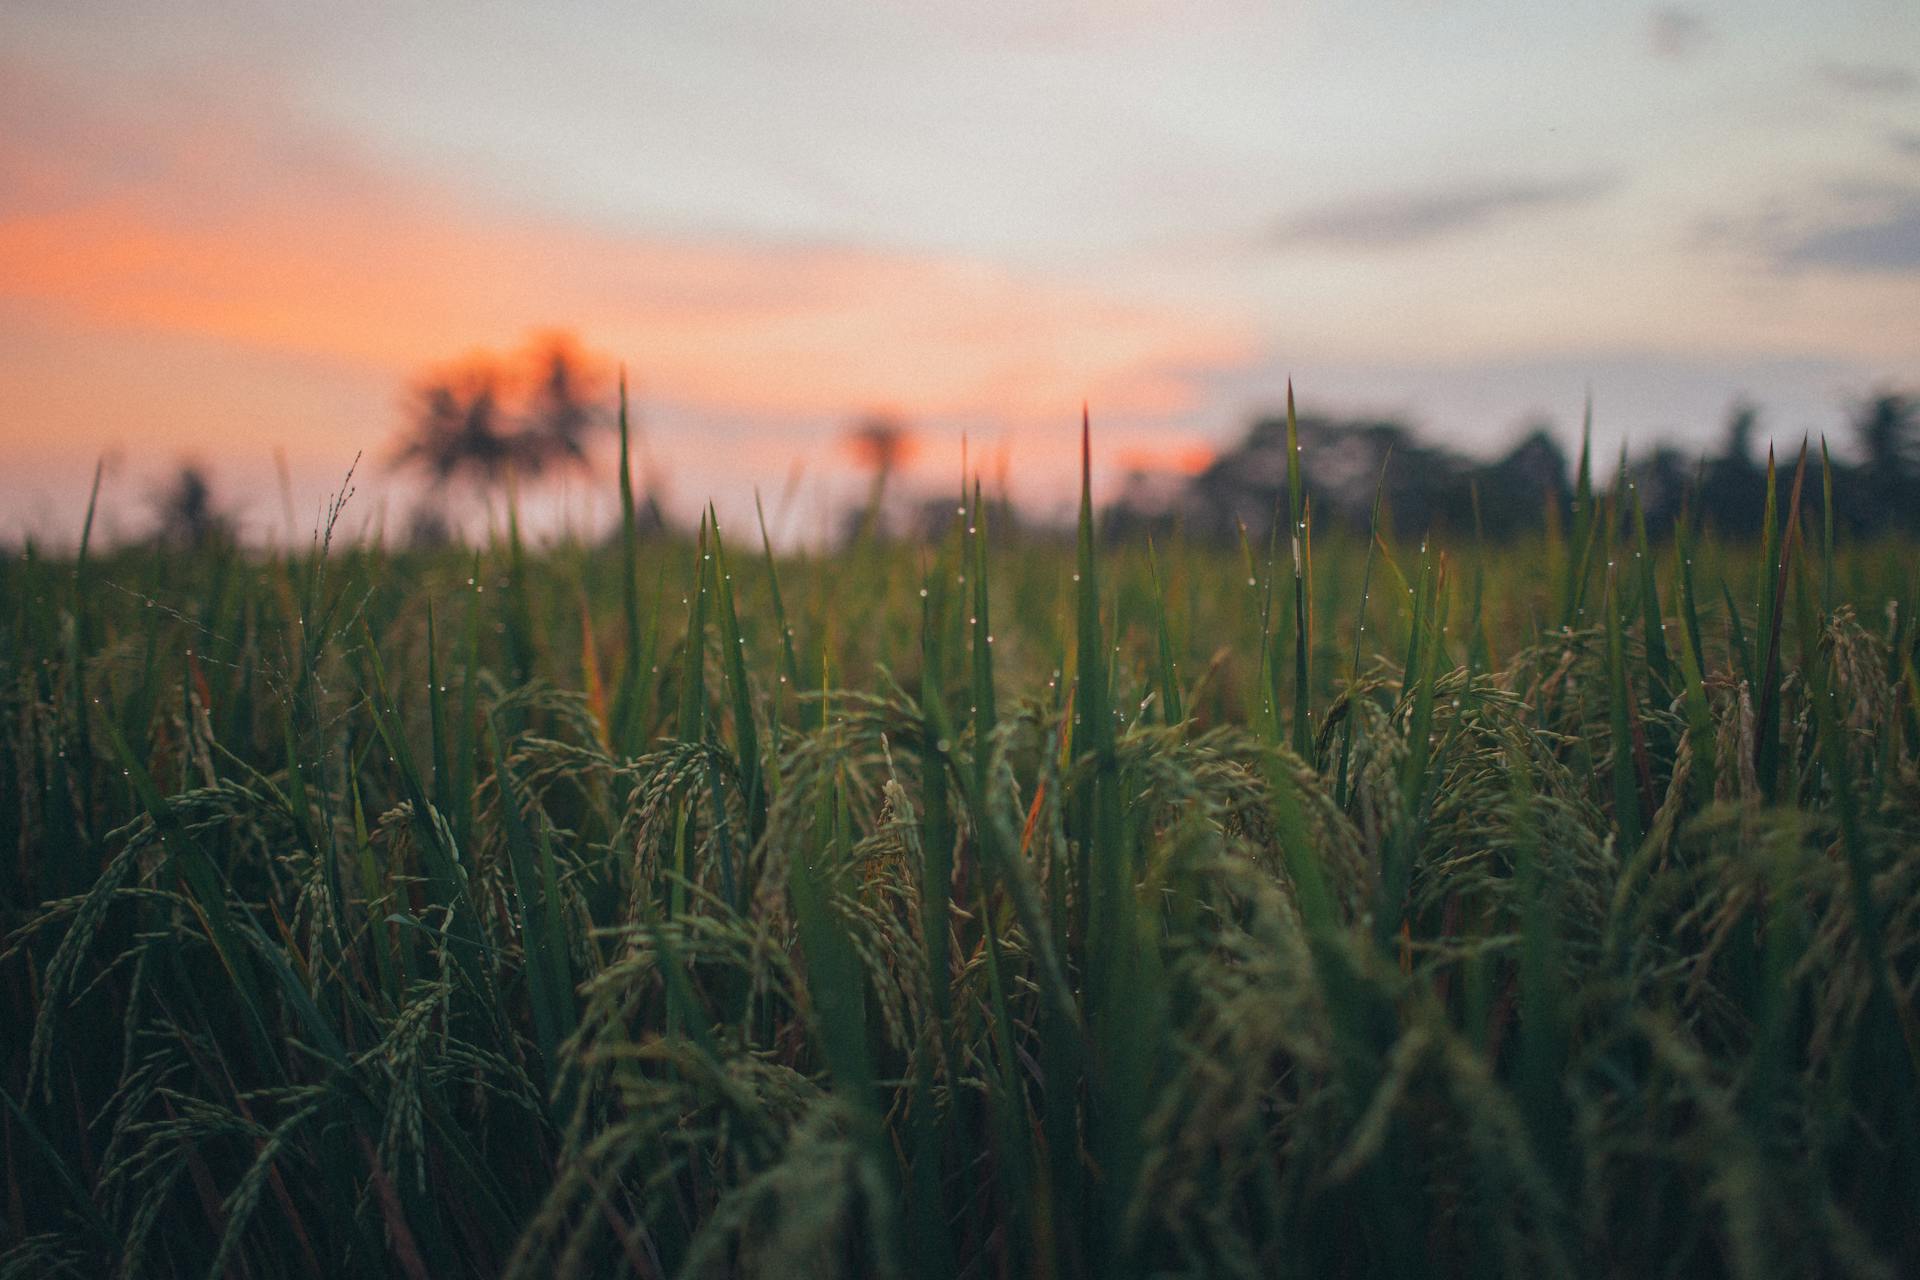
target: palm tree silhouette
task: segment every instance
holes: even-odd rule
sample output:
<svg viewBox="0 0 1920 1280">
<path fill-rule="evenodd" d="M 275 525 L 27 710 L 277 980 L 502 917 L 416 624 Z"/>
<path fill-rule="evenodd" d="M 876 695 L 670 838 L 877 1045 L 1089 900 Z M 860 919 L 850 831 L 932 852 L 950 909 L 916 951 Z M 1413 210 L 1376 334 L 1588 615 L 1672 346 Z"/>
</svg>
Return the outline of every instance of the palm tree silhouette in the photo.
<svg viewBox="0 0 1920 1280">
<path fill-rule="evenodd" d="M 193 463 L 184 463 L 177 470 L 170 484 L 156 497 L 157 539 L 163 544 L 182 549 L 199 549 L 230 535 L 233 521 L 215 503 L 211 479 L 203 468 Z"/>
<path fill-rule="evenodd" d="M 462 478 L 483 489 L 493 489 L 510 476 L 534 479 L 553 468 L 585 466 L 590 432 L 607 421 L 604 378 L 572 339 L 557 335 L 539 339 L 510 358 L 480 357 L 427 377 L 412 390 L 407 427 L 394 454 L 394 464 L 422 470 L 436 490 Z"/>
<path fill-rule="evenodd" d="M 911 458 L 917 446 L 913 432 L 903 420 L 888 414 L 874 413 L 863 417 L 849 429 L 844 438 L 845 445 L 860 466 L 872 474 L 871 486 L 866 504 L 856 523 L 856 538 L 878 533 L 887 483 L 894 473 Z"/>
</svg>

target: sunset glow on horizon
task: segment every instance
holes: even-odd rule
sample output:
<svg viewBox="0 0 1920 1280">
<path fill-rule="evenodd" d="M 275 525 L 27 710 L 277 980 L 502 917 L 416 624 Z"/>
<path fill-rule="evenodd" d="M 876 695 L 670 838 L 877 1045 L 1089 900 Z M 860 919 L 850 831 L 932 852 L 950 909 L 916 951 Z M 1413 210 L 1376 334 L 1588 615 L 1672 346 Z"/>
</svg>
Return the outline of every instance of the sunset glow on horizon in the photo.
<svg viewBox="0 0 1920 1280">
<path fill-rule="evenodd" d="M 713 495 L 734 515 L 799 472 L 815 509 L 858 492 L 858 469 L 834 442 L 859 415 L 881 407 L 911 423 L 923 442 L 904 479 L 924 491 L 955 482 L 963 434 L 980 457 L 1001 449 L 1014 495 L 1046 509 L 1068 490 L 1079 404 L 1091 402 L 1106 469 L 1197 470 L 1295 377 L 1306 405 L 1399 413 L 1471 449 L 1493 449 L 1543 415 L 1568 432 L 1590 384 L 1602 440 L 1709 442 L 1732 399 L 1751 395 L 1780 435 L 1839 428 L 1851 402 L 1880 385 L 1920 382 L 1920 56 L 1920 22 L 1910 7 L 1864 1 L 1842 11 L 1649 8 L 1602 21 L 1485 4 L 1463 15 L 1392 4 L 1393 22 L 1338 6 L 990 6 L 963 20 L 931 7 L 765 15 L 748 6 L 638 14 L 593 5 L 276 16 L 210 3 L 130 17 L 109 6 L 24 4 L 0 18 L 0 537 L 68 538 L 95 459 L 109 458 L 120 535 L 138 533 L 146 492 L 183 457 L 203 460 L 253 533 L 285 525 L 274 459 L 283 458 L 301 522 L 362 452 L 361 491 L 378 507 L 408 385 L 427 369 L 557 328 L 630 371 L 648 446 L 682 514 Z M 601 520 L 612 503 L 581 478 L 565 519 Z M 1527 87 L 1528 117 L 1516 118 L 1502 78 Z"/>
</svg>

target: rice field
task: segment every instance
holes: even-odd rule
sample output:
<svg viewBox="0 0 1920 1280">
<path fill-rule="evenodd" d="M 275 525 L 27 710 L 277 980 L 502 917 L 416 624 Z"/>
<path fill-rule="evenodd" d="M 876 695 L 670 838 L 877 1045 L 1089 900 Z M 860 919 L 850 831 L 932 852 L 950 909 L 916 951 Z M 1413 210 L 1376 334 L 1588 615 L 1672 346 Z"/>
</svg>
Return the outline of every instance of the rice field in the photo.
<svg viewBox="0 0 1920 1280">
<path fill-rule="evenodd" d="M 1835 542 L 1833 490 L 1819 453 L 1784 466 L 1759 544 L 1724 544 L 1699 517 L 1650 546 L 1632 490 L 1582 467 L 1568 520 L 1517 546 L 1404 538 L 1315 536 L 1311 460 L 1293 465 L 1279 532 L 1228 548 L 1103 542 L 1085 485 L 1077 538 L 1019 533 L 977 485 L 956 490 L 951 530 L 930 544 L 865 539 L 828 556 L 774 556 L 754 527 L 642 540 L 623 473 L 624 532 L 606 545 L 525 546 L 511 525 L 484 549 L 414 553 L 316 538 L 300 552 L 32 550 L 0 566 L 0 902 L 1 1276 L 403 1277 L 1892 1276 L 1920 1274 L 1920 715 L 1913 546 Z"/>
</svg>

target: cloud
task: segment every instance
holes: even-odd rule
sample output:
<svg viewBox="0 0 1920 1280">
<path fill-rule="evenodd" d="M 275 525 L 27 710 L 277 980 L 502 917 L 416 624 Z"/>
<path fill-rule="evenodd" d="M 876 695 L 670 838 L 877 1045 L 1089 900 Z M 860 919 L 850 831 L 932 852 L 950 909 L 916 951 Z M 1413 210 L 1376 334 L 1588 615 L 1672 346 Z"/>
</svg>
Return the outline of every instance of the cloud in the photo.
<svg viewBox="0 0 1920 1280">
<path fill-rule="evenodd" d="M 1920 78 L 1911 68 L 1889 63 L 1853 62 L 1844 63 L 1830 62 L 1819 67 L 1820 78 L 1831 86 L 1853 94 L 1876 96 L 1907 94 L 1920 86 Z"/>
<path fill-rule="evenodd" d="M 1822 268 L 1847 272 L 1901 274 L 1920 271 L 1920 192 L 1905 192 L 1887 199 L 1876 213 L 1812 230 L 1785 245 L 1777 257 L 1783 268 Z"/>
<path fill-rule="evenodd" d="M 850 416 L 876 403 L 898 407 L 929 442 L 921 464 L 944 485 L 956 469 L 963 430 L 981 453 L 1004 444 L 1018 496 L 1071 497 L 1079 404 L 1089 400 L 1106 448 L 1146 447 L 1188 427 L 1203 378 L 1257 349 L 1249 325 L 1227 309 L 1172 301 L 1078 273 L 1009 266 L 969 254 L 724 234 L 699 235 L 504 208 L 435 174 L 402 169 L 286 110 L 283 95 L 140 93 L 120 102 L 22 76 L 0 55 L 0 405 L 0 538 L 45 513 L 33 494 L 84 487 L 94 457 L 115 448 L 147 460 L 187 453 L 217 458 L 220 484 L 273 495 L 275 450 L 289 458 L 302 519 L 359 448 L 375 459 L 399 423 L 406 378 L 472 348 L 511 346 L 537 325 L 565 326 L 630 366 L 651 449 L 690 502 L 717 495 L 726 519 L 752 520 L 751 483 L 775 490 L 798 458 L 828 496 L 841 462 L 830 446 Z M 362 470 L 362 509 L 407 487 L 370 463 Z M 278 527 L 277 502 L 254 514 Z"/>
<path fill-rule="evenodd" d="M 1276 234 L 1278 244 L 1365 249 L 1397 248 L 1471 230 L 1511 215 L 1581 205 L 1602 196 L 1616 184 L 1609 178 L 1593 175 L 1550 181 L 1477 181 L 1446 188 L 1377 194 L 1304 211 L 1283 221 Z"/>
<path fill-rule="evenodd" d="M 926 422 L 945 417 L 1023 424 L 1073 410 L 1085 396 L 1117 413 L 1176 414 L 1186 405 L 1190 370 L 1241 357 L 1250 342 L 1237 323 L 1190 307 L 1121 294 L 1098 281 L 1006 266 L 960 254 L 738 236 L 696 236 L 530 216 L 494 207 L 428 176 L 397 170 L 263 102 L 229 103 L 157 97 L 142 112 L 69 109 L 46 84 L 0 101 L 0 304 L 92 343 L 133 334 L 170 334 L 228 350 L 320 361 L 389 380 L 472 346 L 511 344 L 532 325 L 563 325 L 629 360 L 651 393 L 698 411 L 824 421 L 874 402 L 894 403 Z M 0 423 L 0 457 L 21 446 Z"/>
<path fill-rule="evenodd" d="M 1692 9 L 1674 6 L 1656 8 L 1649 15 L 1646 33 L 1647 48 L 1657 57 L 1678 61 L 1689 59 L 1714 43 L 1715 35 L 1704 17 Z"/>
<path fill-rule="evenodd" d="M 1909 157 L 1920 158 L 1920 130 L 1896 131 L 1888 135 L 1887 141 L 1894 150 Z"/>
<path fill-rule="evenodd" d="M 1732 252 L 1784 275 L 1813 270 L 1851 276 L 1908 276 L 1920 271 L 1920 186 L 1859 179 L 1832 182 L 1820 188 L 1779 195 L 1751 210 L 1707 218 L 1697 225 L 1693 246 L 1710 253 Z"/>
</svg>

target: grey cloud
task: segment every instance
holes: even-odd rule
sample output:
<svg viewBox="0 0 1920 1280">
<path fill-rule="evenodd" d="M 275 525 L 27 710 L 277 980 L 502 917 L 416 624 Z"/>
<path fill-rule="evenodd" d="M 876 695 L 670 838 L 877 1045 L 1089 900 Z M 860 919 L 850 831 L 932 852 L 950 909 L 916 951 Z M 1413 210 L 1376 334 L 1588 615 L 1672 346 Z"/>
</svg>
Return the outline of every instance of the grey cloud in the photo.
<svg viewBox="0 0 1920 1280">
<path fill-rule="evenodd" d="M 1819 70 L 1820 77 L 1831 86 L 1853 93 L 1864 95 L 1887 95 L 1908 93 L 1920 84 L 1920 78 L 1912 69 L 1891 63 L 1851 62 L 1823 64 Z"/>
<path fill-rule="evenodd" d="M 1646 36 L 1648 47 L 1655 56 L 1672 60 L 1684 60 L 1700 52 L 1713 43 L 1714 33 L 1702 15 L 1688 8 L 1669 6 L 1655 9 L 1649 16 Z"/>
<path fill-rule="evenodd" d="M 1911 157 L 1920 157 L 1920 130 L 1915 131 L 1895 131 L 1888 136 L 1888 142 L 1897 151 Z"/>
<path fill-rule="evenodd" d="M 1894 200 L 1878 215 L 1822 227 L 1787 245 L 1779 255 L 1779 264 L 1785 268 L 1821 268 L 1864 273 L 1903 273 L 1920 271 L 1920 193 L 1909 192 Z"/>
<path fill-rule="evenodd" d="M 1511 215 L 1583 204 L 1598 198 L 1614 186 L 1613 180 L 1597 176 L 1541 181 L 1477 181 L 1446 188 L 1383 193 L 1305 210 L 1282 221 L 1274 238 L 1281 245 L 1311 245 L 1369 249 L 1395 248 L 1467 231 Z"/>
</svg>

